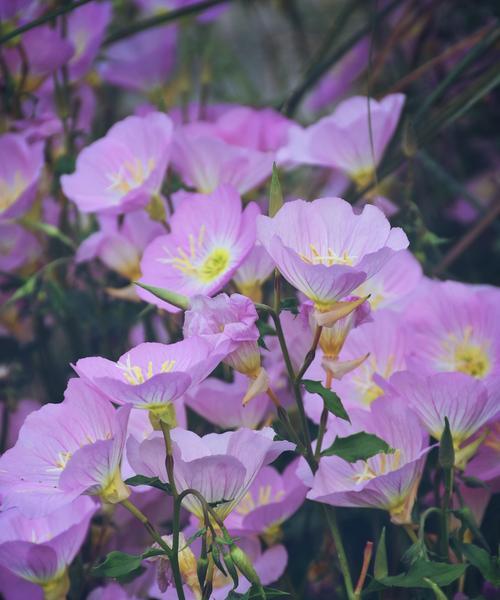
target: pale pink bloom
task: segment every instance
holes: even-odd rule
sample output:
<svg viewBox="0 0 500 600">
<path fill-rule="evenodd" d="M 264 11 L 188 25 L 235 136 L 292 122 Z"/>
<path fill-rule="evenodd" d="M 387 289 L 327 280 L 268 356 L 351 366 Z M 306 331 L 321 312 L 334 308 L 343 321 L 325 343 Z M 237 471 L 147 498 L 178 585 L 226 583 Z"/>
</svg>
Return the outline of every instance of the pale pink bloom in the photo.
<svg viewBox="0 0 500 600">
<path fill-rule="evenodd" d="M 296 474 L 297 460 L 293 460 L 281 474 L 271 466 L 262 468 L 246 494 L 225 521 L 226 528 L 233 536 L 261 534 L 268 535 L 270 539 L 275 536 L 280 525 L 297 511 L 304 502 L 307 489 Z"/>
<path fill-rule="evenodd" d="M 29 600 L 44 600 L 44 595 L 42 589 L 37 585 L 17 576 L 11 571 L 5 568 L 0 565 L 0 593 L 5 600 L 25 600 L 29 597 Z"/>
<path fill-rule="evenodd" d="M 194 188 L 199 192 L 207 194 L 213 192 L 221 185 L 226 184 L 235 188 L 240 194 L 244 194 L 264 182 L 271 175 L 274 156 L 273 152 L 258 150 L 240 145 L 235 145 L 224 140 L 217 130 L 216 126 L 207 122 L 195 122 L 176 129 L 174 137 L 174 151 L 172 157 L 173 165 L 186 183 Z"/>
<path fill-rule="evenodd" d="M 210 374 L 224 357 L 227 352 L 227 344 L 221 343 L 217 348 L 212 341 L 196 336 L 171 344 L 145 342 L 128 351 L 115 362 L 101 357 L 89 357 L 78 360 L 75 366 L 76 372 L 91 385 L 117 404 L 130 404 L 137 408 L 148 410 L 152 412 L 162 411 L 171 403 L 179 399 L 191 385 L 196 385 Z"/>
<path fill-rule="evenodd" d="M 99 73 L 104 81 L 128 90 L 153 93 L 161 89 L 167 81 L 175 62 L 177 37 L 177 31 L 175 27 L 168 25 L 167 26 L 148 29 L 113 44 L 106 49 L 104 62 L 99 65 Z"/>
<path fill-rule="evenodd" d="M 279 155 L 280 159 L 301 163 L 317 165 L 340 169 L 361 185 L 370 181 L 374 170 L 380 162 L 386 148 L 396 129 L 405 99 L 403 94 L 392 94 L 379 101 L 360 96 L 354 96 L 340 103 L 332 114 L 320 120 L 304 130 L 298 128 L 291 130 L 288 144 Z"/>
<path fill-rule="evenodd" d="M 468 463 L 464 474 L 472 476 L 489 483 L 495 482 L 495 487 L 500 487 L 500 419 L 496 418 L 480 429 L 473 437 L 481 439 L 482 441 L 477 452 Z"/>
<path fill-rule="evenodd" d="M 414 341 L 407 368 L 418 372 L 428 373 L 458 371 L 483 380 L 500 374 L 500 326 L 497 294 L 461 283 L 453 282 L 435 282 L 427 281 L 412 303 L 407 307 L 406 316 L 413 331 Z"/>
<path fill-rule="evenodd" d="M 23 214 L 30 206 L 35 197 L 37 183 L 44 165 L 43 144 L 37 143 L 29 145 L 20 134 L 2 134 L 0 138 L 0 154 L 3 158 L 0 162 L 0 219 L 17 217 Z"/>
<path fill-rule="evenodd" d="M 356 368 L 343 376 L 341 380 L 335 379 L 332 384 L 332 389 L 339 395 L 346 407 L 356 407 L 368 409 L 375 400 L 384 393 L 384 381 L 397 372 L 406 369 L 406 356 L 411 346 L 412 340 L 411 332 L 398 314 L 387 310 L 380 310 L 373 314 L 372 321 L 363 324 L 349 333 L 339 357 L 339 361 L 353 361 L 369 353 L 368 357 Z M 314 421 L 318 423 L 323 406 L 323 401 L 318 395 L 305 392 L 305 403 L 307 414 Z M 314 380 L 323 380 L 325 376 L 320 357 L 317 357 L 306 374 L 306 378 Z"/>
<path fill-rule="evenodd" d="M 77 159 L 75 173 L 61 177 L 61 181 L 64 193 L 74 202 L 82 212 L 105 212 L 111 214 L 117 214 L 137 209 L 148 204 L 152 197 L 159 194 L 169 159 L 172 133 L 172 123 L 164 113 L 153 113 L 142 118 L 131 116 L 113 125 L 104 137 L 83 149 Z"/>
<path fill-rule="evenodd" d="M 201 493 L 208 503 L 212 503 L 220 517 L 224 519 L 234 508 L 244 496 L 262 467 L 274 461 L 283 451 L 292 449 L 293 445 L 288 442 L 273 441 L 274 431 L 270 428 L 254 431 L 242 428 L 236 431 L 219 434 L 210 434 L 200 437 L 193 432 L 177 428 L 171 431 L 173 446 L 175 483 L 179 492 L 191 488 Z M 164 457 L 164 440 L 160 433 L 155 433 L 140 445 L 135 460 L 130 456 L 131 463 L 138 473 L 148 476 L 158 476 L 164 483 L 168 481 Z M 203 511 L 198 501 L 192 496 L 187 496 L 182 505 L 199 518 L 203 518 Z"/>
<path fill-rule="evenodd" d="M 422 279 L 422 268 L 417 259 L 408 251 L 404 250 L 396 255 L 373 276 L 357 288 L 353 293 L 362 297 L 370 295 L 368 301 L 373 311 L 388 308 L 399 312 L 403 310 Z"/>
<path fill-rule="evenodd" d="M 84 240 L 78 249 L 76 256 L 76 263 L 86 262 L 98 258 L 109 268 L 115 271 L 125 278 L 134 281 L 141 277 L 140 262 L 144 250 L 151 241 L 165 232 L 161 224 L 150 219 L 145 211 L 135 211 L 125 215 L 122 221 L 113 216 L 103 216 L 99 217 L 100 230 Z"/>
<path fill-rule="evenodd" d="M 97 506 L 91 499 L 82 497 L 67 505 L 58 509 L 57 513 L 44 517 L 29 519 L 16 510 L 9 510 L 0 514 L 0 564 L 24 579 L 45 588 L 60 587 L 61 595 L 65 597 L 69 590 L 69 581 L 67 570 L 78 552 L 87 534 L 90 521 L 96 510 Z"/>
<path fill-rule="evenodd" d="M 274 263 L 265 249 L 262 245 L 256 244 L 236 272 L 234 273 L 233 280 L 239 292 L 248 297 L 255 302 L 262 302 L 262 286 L 274 270 Z"/>
<path fill-rule="evenodd" d="M 220 291 L 231 278 L 255 243 L 255 219 L 258 212 L 258 206 L 251 202 L 243 211 L 240 197 L 230 186 L 223 186 L 208 196 L 194 195 L 183 199 L 170 221 L 172 233 L 156 238 L 146 249 L 141 262 L 141 268 L 143 275 L 141 282 L 153 286 L 168 289 L 191 298 L 196 295 L 211 295 Z M 139 288 L 138 292 L 141 297 L 171 312 L 180 310 Z"/>
<path fill-rule="evenodd" d="M 72 379 L 68 385 L 63 404 L 47 404 L 27 417 L 20 431 L 17 443 L 0 458 L 0 495 L 3 509 L 15 507 L 28 516 L 35 517 L 46 515 L 73 501 L 82 494 L 98 495 L 113 503 L 128 496 L 128 491 L 121 480 L 120 471 L 121 457 L 124 445 L 130 406 L 125 406 L 117 410 L 105 399 L 80 380 Z"/>
<path fill-rule="evenodd" d="M 273 219 L 260 214 L 257 220 L 258 239 L 264 246 L 287 281 L 307 296 L 319 311 L 328 311 L 335 303 L 348 295 L 366 280 L 373 276 L 400 251 L 408 247 L 408 240 L 401 228 L 392 228 L 380 210 L 370 205 L 365 206 L 361 214 L 356 214 L 348 203 L 339 198 L 322 198 L 312 202 L 296 201 L 285 203 Z"/>
<path fill-rule="evenodd" d="M 394 523 L 402 524 L 411 522 L 411 513 L 424 466 L 426 454 L 430 449 L 427 442 L 427 437 L 415 423 L 415 415 L 395 398 L 381 398 L 374 403 L 371 413 L 358 409 L 351 410 L 349 414 L 352 422 L 352 426 L 344 422 L 334 424 L 335 417 L 329 422 L 337 435 L 350 435 L 361 430 L 375 434 L 386 442 L 394 451 L 388 454 L 380 453 L 365 461 L 361 460 L 350 463 L 337 456 L 323 456 L 313 480 L 311 489 L 307 495 L 309 499 L 337 506 L 351 506 L 383 509 L 389 512 Z M 335 436 L 328 430 L 323 447 L 327 448 Z M 310 475 L 305 479 L 310 482 Z"/>
<path fill-rule="evenodd" d="M 236 370 L 249 376 L 256 376 L 260 368 L 260 354 L 257 343 L 259 332 L 256 325 L 258 314 L 252 301 L 239 294 L 220 294 L 213 298 L 201 296 L 196 296 L 191 300 L 190 309 L 186 311 L 183 332 L 185 337 L 198 336 L 211 340 L 216 347 L 222 341 L 229 352 L 223 361 Z"/>
<path fill-rule="evenodd" d="M 89 71 L 98 53 L 106 31 L 112 16 L 112 5 L 108 2 L 92 2 L 77 9 L 69 13 L 67 27 L 68 40 L 73 44 L 74 49 L 74 53 L 68 64 L 69 74 L 72 79 L 80 79 Z"/>
<path fill-rule="evenodd" d="M 461 373 L 440 373 L 428 376 L 423 376 L 409 371 L 393 374 L 390 380 L 391 392 L 397 394 L 403 404 L 411 408 L 418 416 L 423 426 L 435 439 L 440 440 L 445 426 L 445 416 L 448 420 L 455 450 L 456 465 L 463 467 L 475 452 L 480 442 L 469 439 L 484 425 L 498 417 L 500 410 L 500 388 L 498 378 L 492 379 L 486 384 L 468 375 Z"/>
<path fill-rule="evenodd" d="M 247 391 L 248 385 L 248 379 L 235 371 L 234 381 L 230 383 L 214 378 L 208 378 L 198 386 L 188 391 L 185 397 L 185 404 L 209 422 L 224 429 L 236 429 L 243 427 L 255 429 L 269 418 L 273 413 L 269 398 L 266 394 L 259 394 L 248 403 L 243 406 L 242 401 Z"/>
<path fill-rule="evenodd" d="M 39 257 L 41 250 L 40 245 L 35 236 L 20 225 L 12 223 L 4 223 L 0 221 L 0 271 L 9 272 L 16 270 L 27 264 L 32 262 Z"/>
</svg>

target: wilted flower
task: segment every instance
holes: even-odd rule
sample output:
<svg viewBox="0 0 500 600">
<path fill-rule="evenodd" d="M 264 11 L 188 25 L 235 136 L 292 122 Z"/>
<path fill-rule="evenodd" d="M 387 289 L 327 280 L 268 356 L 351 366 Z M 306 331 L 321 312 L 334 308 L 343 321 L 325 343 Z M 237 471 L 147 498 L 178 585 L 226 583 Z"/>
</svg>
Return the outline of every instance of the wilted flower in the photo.
<svg viewBox="0 0 500 600">
<path fill-rule="evenodd" d="M 177 428 L 171 431 L 174 461 L 174 479 L 178 492 L 191 488 L 197 490 L 214 509 L 223 520 L 229 514 L 244 496 L 262 467 L 274 461 L 282 452 L 293 448 L 292 443 L 281 441 L 273 441 L 274 431 L 270 428 L 255 431 L 243 428 L 236 431 L 219 434 L 210 434 L 200 437 L 193 432 Z M 154 435 L 140 444 L 138 455 L 134 458 L 130 457 L 130 462 L 138 473 L 159 477 L 164 483 L 168 481 L 164 457 L 164 442 L 162 436 Z M 183 502 L 183 506 L 199 518 L 203 518 L 202 506 L 194 496 L 187 496 Z"/>
<path fill-rule="evenodd" d="M 310 203 L 299 200 L 286 203 L 273 218 L 259 216 L 257 220 L 258 239 L 264 246 L 287 281 L 313 301 L 316 309 L 321 313 L 329 313 L 338 301 L 344 298 L 365 281 L 380 270 L 394 255 L 408 246 L 407 237 L 400 228 L 392 228 L 380 210 L 370 205 L 365 206 L 361 214 L 356 214 L 348 203 L 339 198 L 322 198 Z"/>
<path fill-rule="evenodd" d="M 112 126 L 106 136 L 83 149 L 77 159 L 75 173 L 61 177 L 61 183 L 65 194 L 76 203 L 81 212 L 105 212 L 109 214 L 117 214 L 134 210 L 147 205 L 154 196 L 158 195 L 169 159 L 172 133 L 172 124 L 167 115 L 160 113 L 151 113 L 144 117 L 130 116 Z"/>
<path fill-rule="evenodd" d="M 337 506 L 351 506 L 383 509 L 389 512 L 394 523 L 401 524 L 410 523 L 412 510 L 428 450 L 427 438 L 419 427 L 415 425 L 415 417 L 410 410 L 395 398 L 381 398 L 375 402 L 371 412 L 355 409 L 349 412 L 353 427 L 338 423 L 334 426 L 337 434 L 343 429 L 344 435 L 362 431 L 375 434 L 385 441 L 393 450 L 389 453 L 380 453 L 367 460 L 358 460 L 352 464 L 337 456 L 323 456 L 320 461 L 319 468 L 314 477 L 312 488 L 307 495 L 309 499 Z"/>
<path fill-rule="evenodd" d="M 6 567 L 20 577 L 41 586 L 47 599 L 63 598 L 69 593 L 70 582 L 67 570 L 78 552 L 86 536 L 91 518 L 96 510 L 96 504 L 89 498 L 81 497 L 51 515 L 34 519 L 28 519 L 15 509 L 0 513 L 0 564 Z"/>
<path fill-rule="evenodd" d="M 408 365 L 411 370 L 428 373 L 444 371 L 458 371 L 480 379 L 485 379 L 500 373 L 500 326 L 498 316 L 498 296 L 458 282 L 432 282 L 428 281 L 421 294 L 417 294 L 415 300 L 407 309 L 408 321 L 414 332 L 414 342 Z"/>
<path fill-rule="evenodd" d="M 469 440 L 480 428 L 494 418 L 500 412 L 500 390 L 497 379 L 490 381 L 488 385 L 462 373 L 440 373 L 426 377 L 407 371 L 392 376 L 390 380 L 391 390 L 398 394 L 402 402 L 410 407 L 417 414 L 426 430 L 436 439 L 440 439 L 445 426 L 444 418 L 448 418 L 455 451 L 455 464 L 463 467 L 482 441 L 477 439 L 473 441 Z"/>
<path fill-rule="evenodd" d="M 182 396 L 191 385 L 197 384 L 209 375 L 226 354 L 226 344 L 221 343 L 218 349 L 213 342 L 197 336 L 172 344 L 151 343 L 147 342 L 140 344 L 123 355 L 116 362 L 100 357 L 89 357 L 78 360 L 75 366 L 76 372 L 91 385 L 117 404 L 130 404 L 137 408 L 148 410 L 153 418 L 162 416 L 173 409 L 172 403 Z"/>
<path fill-rule="evenodd" d="M 41 173 L 44 162 L 43 155 L 43 144 L 39 143 L 28 145 L 22 135 L 16 134 L 2 134 L 0 138 L 0 154 L 3 158 L 0 162 L 0 219 L 18 217 L 26 211 L 35 197 L 36 184 Z"/>
<path fill-rule="evenodd" d="M 69 382 L 63 404 L 47 404 L 28 416 L 20 431 L 17 443 L 0 458 L 0 493 L 3 509 L 15 507 L 31 518 L 48 514 L 71 502 L 83 494 L 98 495 L 107 502 L 119 502 L 130 494 L 120 476 L 120 464 L 125 438 L 130 407 L 126 406 L 117 410 L 105 399 L 80 380 L 73 379 Z"/>
<path fill-rule="evenodd" d="M 274 264 L 264 247 L 257 243 L 250 252 L 236 272 L 234 273 L 233 280 L 240 293 L 248 297 L 255 302 L 262 302 L 262 285 L 270 275 L 274 269 Z"/>
<path fill-rule="evenodd" d="M 307 489 L 296 474 L 297 464 L 296 460 L 289 464 L 282 475 L 272 467 L 263 467 L 245 495 L 226 520 L 225 524 L 231 535 L 242 535 L 265 534 L 269 541 L 279 536 L 279 525 L 290 517 L 304 502 Z"/>
<path fill-rule="evenodd" d="M 280 154 L 280 158 L 302 163 L 326 166 L 344 171 L 349 177 L 362 186 L 369 183 L 397 126 L 405 98 L 403 94 L 394 94 L 385 97 L 380 102 L 366 97 L 356 96 L 349 98 L 338 105 L 332 115 L 325 117 L 303 131 L 298 128 L 291 130 L 289 145 Z"/>
<path fill-rule="evenodd" d="M 189 297 L 197 295 L 211 295 L 221 290 L 245 258 L 255 242 L 255 218 L 259 208 L 252 202 L 243 211 L 239 195 L 231 187 L 225 186 L 208 196 L 194 195 L 183 200 L 170 221 L 172 232 L 156 239 L 146 248 L 141 262 L 142 282 L 149 285 L 168 289 Z M 141 297 L 171 312 L 177 312 L 178 309 L 139 288 L 138 292 Z"/>
</svg>

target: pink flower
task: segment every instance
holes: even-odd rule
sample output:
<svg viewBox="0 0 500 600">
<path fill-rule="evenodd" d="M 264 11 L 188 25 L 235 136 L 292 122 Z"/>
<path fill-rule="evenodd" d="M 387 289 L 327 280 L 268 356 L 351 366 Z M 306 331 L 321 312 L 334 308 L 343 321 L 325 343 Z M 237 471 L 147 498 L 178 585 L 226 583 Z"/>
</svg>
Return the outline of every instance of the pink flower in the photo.
<svg viewBox="0 0 500 600">
<path fill-rule="evenodd" d="M 91 499 L 82 497 L 63 507 L 50 516 L 28 519 L 16 510 L 6 511 L 0 514 L 0 563 L 21 578 L 39 585 L 47 592 L 59 590 L 59 597 L 65 597 L 69 590 L 70 583 L 67 570 L 78 552 L 86 536 L 91 519 L 97 507 Z M 57 597 L 48 595 L 45 597 Z"/>
<path fill-rule="evenodd" d="M 152 413 L 161 413 L 170 405 L 182 396 L 191 385 L 195 385 L 207 377 L 223 358 L 226 352 L 226 344 L 221 344 L 217 349 L 213 342 L 196 336 L 173 344 L 149 343 L 140 344 L 123 355 L 115 362 L 99 357 L 89 357 L 78 360 L 75 366 L 76 372 L 91 385 L 117 404 L 130 404 L 137 408 L 148 410 Z"/>
<path fill-rule="evenodd" d="M 167 26 L 150 29 L 139 33 L 111 45 L 105 52 L 105 60 L 99 67 L 99 73 L 104 81 L 128 90 L 142 92 L 156 92 L 165 84 L 174 65 L 177 36 L 175 27 Z"/>
<path fill-rule="evenodd" d="M 248 297 L 255 302 L 262 302 L 262 285 L 274 270 L 274 264 L 264 247 L 260 244 L 256 244 L 236 272 L 234 273 L 233 280 L 240 293 Z"/>
<path fill-rule="evenodd" d="M 36 517 L 48 514 L 71 502 L 82 494 L 99 495 L 109 502 L 117 502 L 127 497 L 129 492 L 121 480 L 120 465 L 125 438 L 130 407 L 126 406 L 116 411 L 110 403 L 80 380 L 73 379 L 69 382 L 63 404 L 47 404 L 28 416 L 20 431 L 17 443 L 0 458 L 0 493 L 3 509 L 17 508 L 29 517 Z"/>
<path fill-rule="evenodd" d="M 135 211 L 125 215 L 121 223 L 117 217 L 107 215 L 99 218 L 100 230 L 84 240 L 77 251 L 76 258 L 77 263 L 85 262 L 98 258 L 108 267 L 133 282 L 141 277 L 140 264 L 142 253 L 149 243 L 166 231 L 161 224 L 150 219 L 145 211 Z"/>
<path fill-rule="evenodd" d="M 271 540 L 277 535 L 280 524 L 292 516 L 304 502 L 307 489 L 296 475 L 297 459 L 288 465 L 283 474 L 278 473 L 273 467 L 266 467 L 262 468 L 246 494 L 226 520 L 225 524 L 231 535 L 242 535 L 265 534 Z"/>
<path fill-rule="evenodd" d="M 43 151 L 43 144 L 39 143 L 28 145 L 22 136 L 17 134 L 2 134 L 0 138 L 0 154 L 3 158 L 0 162 L 0 219 L 17 217 L 26 212 L 35 197 L 36 185 L 41 173 L 44 164 Z"/>
<path fill-rule="evenodd" d="M 95 58 L 96 58 L 112 15 L 112 7 L 110 3 L 104 2 L 102 3 L 91 3 L 80 7 L 69 14 L 68 23 L 68 38 L 74 47 L 74 53 L 68 64 L 69 72 L 72 79 L 79 79 L 85 75 L 90 69 Z"/>
<path fill-rule="evenodd" d="M 208 194 L 213 192 L 221 185 L 232 185 L 241 195 L 256 187 L 268 178 L 272 171 L 274 153 L 262 151 L 239 145 L 234 145 L 224 140 L 213 124 L 202 122 L 196 122 L 176 129 L 174 139 L 173 164 L 185 182 L 199 192 Z"/>
<path fill-rule="evenodd" d="M 36 237 L 21 226 L 13 223 L 2 223 L 0 220 L 0 271 L 9 272 L 19 269 L 24 265 L 33 261 L 40 255 L 41 249 Z"/>
<path fill-rule="evenodd" d="M 411 511 L 414 503 L 426 456 L 429 449 L 426 438 L 419 427 L 415 427 L 415 416 L 395 398 L 381 398 L 374 403 L 371 413 L 359 409 L 348 412 L 353 425 L 337 423 L 335 427 L 335 433 L 341 435 L 350 435 L 358 431 L 364 431 L 375 434 L 388 443 L 395 452 L 387 454 L 378 454 L 365 461 L 361 460 L 350 463 L 337 456 L 323 456 L 307 497 L 312 500 L 338 506 L 351 506 L 383 509 L 390 513 L 392 521 L 399 524 L 411 522 Z M 328 431 L 323 448 L 328 447 L 328 438 L 333 442 L 333 437 Z"/>
<path fill-rule="evenodd" d="M 143 275 L 142 282 L 153 286 L 174 290 L 178 293 L 190 297 L 197 295 L 211 295 L 221 290 L 248 254 L 255 242 L 255 218 L 258 211 L 257 204 L 251 203 L 242 211 L 240 196 L 229 186 L 224 186 L 208 196 L 196 195 L 184 198 L 170 221 L 172 232 L 153 241 L 145 250 L 141 265 Z M 171 312 L 177 312 L 178 309 L 160 300 L 144 290 L 137 290 L 141 297 Z"/>
<path fill-rule="evenodd" d="M 190 309 L 186 312 L 183 332 L 186 337 L 199 336 L 212 340 L 216 344 L 223 339 L 229 352 L 223 361 L 236 370 L 249 376 L 256 376 L 260 368 L 260 354 L 257 343 L 259 333 L 256 324 L 258 317 L 254 304 L 247 298 L 239 294 L 220 294 L 213 298 L 201 296 L 195 296 L 191 301 Z"/>
<path fill-rule="evenodd" d="M 483 380 L 500 374 L 500 326 L 498 318 L 498 296 L 464 284 L 453 282 L 428 282 L 412 304 L 407 309 L 407 318 L 414 331 L 414 342 L 408 365 L 411 370 L 428 373 L 450 371 L 459 371 Z"/>
<path fill-rule="evenodd" d="M 422 280 L 422 268 L 417 260 L 409 251 L 403 250 L 387 263 L 374 275 L 355 290 L 355 294 L 362 297 L 370 295 L 368 302 L 373 310 L 388 308 L 397 311 L 402 311 L 411 299 L 411 295 Z"/>
<path fill-rule="evenodd" d="M 186 405 L 209 422 L 224 429 L 236 429 L 242 427 L 255 429 L 264 422 L 272 413 L 269 397 L 264 394 L 259 394 L 243 407 L 242 400 L 247 392 L 248 384 L 247 379 L 235 371 L 233 383 L 229 383 L 213 378 L 208 378 L 198 386 L 188 391 L 185 398 Z"/>
<path fill-rule="evenodd" d="M 172 123 L 166 115 L 161 113 L 153 113 L 143 117 L 130 116 L 114 125 L 104 137 L 82 150 L 77 159 L 75 173 L 61 177 L 61 181 L 64 193 L 75 203 L 82 212 L 103 212 L 115 214 L 131 211 L 146 205 L 159 192 L 169 159 L 172 131 Z"/>
<path fill-rule="evenodd" d="M 285 203 L 273 219 L 260 215 L 257 219 L 258 239 L 264 246 L 287 281 L 311 299 L 319 311 L 329 311 L 335 303 L 349 294 L 357 287 L 379 271 L 394 255 L 408 246 L 407 237 L 400 228 L 392 228 L 380 210 L 370 205 L 365 206 L 361 214 L 356 214 L 348 203 L 339 198 L 322 198 L 309 203 L 301 200 Z"/>
<path fill-rule="evenodd" d="M 403 403 L 409 406 L 418 416 L 425 429 L 439 441 L 445 426 L 444 418 L 448 418 L 451 433 L 456 453 L 456 465 L 463 467 L 476 450 L 481 440 L 475 442 L 470 439 L 481 427 L 500 414 L 500 395 L 499 380 L 490 380 L 490 385 L 486 385 L 482 382 L 462 373 L 440 373 L 426 377 L 407 371 L 393 375 L 390 380 L 391 391 L 397 394 Z M 464 446 L 468 441 L 472 442 L 468 445 Z"/>
<path fill-rule="evenodd" d="M 171 431 L 173 446 L 175 483 L 179 492 L 192 488 L 200 492 L 207 502 L 212 504 L 220 517 L 224 519 L 243 498 L 262 467 L 274 461 L 282 452 L 294 448 L 289 442 L 273 441 L 274 432 L 270 427 L 257 431 L 245 429 L 219 434 L 210 434 L 200 437 L 193 432 L 177 428 Z M 148 476 L 157 476 L 164 482 L 168 481 L 164 457 L 164 441 L 161 435 L 154 434 L 140 445 L 135 461 L 131 458 L 131 463 L 138 473 Z M 193 496 L 187 496 L 182 505 L 200 519 L 204 516 L 199 502 Z"/>
<path fill-rule="evenodd" d="M 291 131 L 289 145 L 280 154 L 280 160 L 289 160 L 300 163 L 320 165 L 341 170 L 360 185 L 364 185 L 370 181 L 374 170 L 379 163 L 389 142 L 395 131 L 405 99 L 403 94 L 394 94 L 385 97 L 380 102 L 360 96 L 354 96 L 340 103 L 333 113 L 304 130 L 298 128 Z"/>
</svg>

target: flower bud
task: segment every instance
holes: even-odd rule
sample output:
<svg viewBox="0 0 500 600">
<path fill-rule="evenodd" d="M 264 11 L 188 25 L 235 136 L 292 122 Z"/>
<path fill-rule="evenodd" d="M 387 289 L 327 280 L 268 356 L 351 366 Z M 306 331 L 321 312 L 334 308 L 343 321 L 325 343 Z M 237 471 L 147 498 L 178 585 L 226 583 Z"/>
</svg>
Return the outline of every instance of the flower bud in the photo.
<svg viewBox="0 0 500 600">
<path fill-rule="evenodd" d="M 230 555 L 234 564 L 245 578 L 253 585 L 256 587 L 263 600 L 265 600 L 265 594 L 260 579 L 251 562 L 247 554 L 242 549 L 235 545 L 233 545 L 230 551 Z"/>
</svg>

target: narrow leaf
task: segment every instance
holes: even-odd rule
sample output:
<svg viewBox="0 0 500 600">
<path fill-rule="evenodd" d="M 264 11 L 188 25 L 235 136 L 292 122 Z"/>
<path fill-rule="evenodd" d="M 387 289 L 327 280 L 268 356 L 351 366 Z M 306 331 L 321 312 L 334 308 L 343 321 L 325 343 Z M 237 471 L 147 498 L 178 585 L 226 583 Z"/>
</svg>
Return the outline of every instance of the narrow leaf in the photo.
<svg viewBox="0 0 500 600">
<path fill-rule="evenodd" d="M 69 237 L 64 234 L 56 227 L 50 224 L 45 223 L 26 219 L 20 219 L 19 222 L 22 226 L 28 229 L 41 232 L 50 237 L 58 240 L 75 251 L 76 245 Z"/>
<path fill-rule="evenodd" d="M 472 544 L 462 544 L 460 548 L 468 561 L 478 569 L 486 580 L 493 584 L 496 587 L 500 587 L 500 558 L 497 556 L 492 556 L 483 549 Z"/>
<path fill-rule="evenodd" d="M 365 460 L 379 453 L 393 453 L 394 451 L 387 443 L 375 435 L 364 432 L 360 432 L 346 437 L 336 437 L 332 445 L 321 453 L 324 456 L 338 456 L 348 462 L 355 462 L 359 460 Z"/>
<path fill-rule="evenodd" d="M 269 216 L 274 217 L 275 215 L 283 205 L 283 197 L 280 183 L 278 174 L 278 170 L 275 163 L 273 163 L 272 175 L 270 188 L 269 211 Z"/>
<path fill-rule="evenodd" d="M 302 382 L 306 390 L 311 393 L 315 393 L 321 396 L 329 412 L 338 417 L 349 422 L 351 421 L 340 399 L 335 392 L 326 388 L 318 381 L 304 379 Z"/>
<path fill-rule="evenodd" d="M 382 530 L 378 543 L 374 561 L 374 575 L 376 579 L 381 579 L 388 576 L 388 567 L 386 545 L 385 526 Z"/>
<path fill-rule="evenodd" d="M 124 483 L 127 485 L 134 487 L 144 485 L 158 489 L 159 489 L 171 495 L 172 492 L 169 484 L 161 482 L 158 477 L 149 477 L 142 475 L 136 475 L 127 479 Z"/>
<path fill-rule="evenodd" d="M 408 572 L 394 576 L 385 577 L 377 581 L 386 587 L 416 588 L 421 587 L 426 588 L 430 587 L 426 579 L 430 579 L 435 584 L 440 587 L 445 587 L 462 576 L 467 568 L 466 564 L 449 564 L 420 560 L 412 565 Z"/>
<path fill-rule="evenodd" d="M 441 438 L 439 448 L 439 464 L 443 470 L 452 469 L 454 465 L 455 461 L 455 456 L 452 436 L 449 424 L 448 418 L 445 416 L 445 424 L 443 432 Z"/>
<path fill-rule="evenodd" d="M 112 578 L 120 578 L 126 576 L 141 567 L 142 557 L 137 555 L 132 555 L 118 551 L 112 551 L 107 556 L 104 561 L 93 569 L 93 574 L 96 576 L 100 576 Z"/>
<path fill-rule="evenodd" d="M 189 309 L 190 305 L 189 298 L 183 295 L 178 294 L 169 290 L 149 285 L 136 281 L 135 284 L 149 292 L 158 298 L 174 306 L 183 310 Z"/>
</svg>

